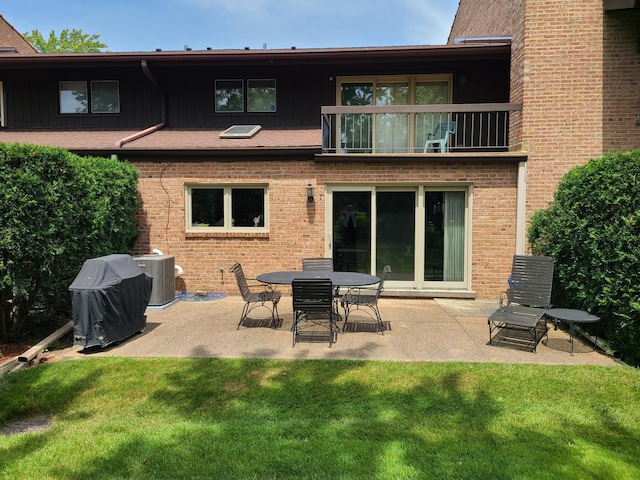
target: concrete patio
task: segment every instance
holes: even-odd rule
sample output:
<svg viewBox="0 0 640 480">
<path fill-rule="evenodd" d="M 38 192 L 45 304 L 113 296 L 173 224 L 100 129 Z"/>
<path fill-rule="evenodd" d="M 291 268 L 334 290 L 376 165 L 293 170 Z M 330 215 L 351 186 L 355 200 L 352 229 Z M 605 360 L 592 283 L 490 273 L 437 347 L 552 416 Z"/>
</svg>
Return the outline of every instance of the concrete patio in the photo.
<svg viewBox="0 0 640 480">
<path fill-rule="evenodd" d="M 236 295 L 211 301 L 179 301 L 161 310 L 147 310 L 147 329 L 141 334 L 136 335 L 117 345 L 92 353 L 82 352 L 79 346 L 58 352 L 61 358 L 104 356 L 145 357 L 210 357 L 233 358 L 322 359 L 355 359 L 446 362 L 451 361 L 581 365 L 579 364 L 616 365 L 615 360 L 595 350 L 591 344 L 576 340 L 574 357 L 569 355 L 569 335 L 565 330 L 550 328 L 548 342 L 538 344 L 537 354 L 510 346 L 488 345 L 487 317 L 497 306 L 497 301 L 438 299 L 413 299 L 381 298 L 380 308 L 386 328 L 384 335 L 378 333 L 368 317 L 358 312 L 350 316 L 348 331 L 338 334 L 336 343 L 330 348 L 327 341 L 301 342 L 293 346 L 290 328 L 292 324 L 291 297 L 283 297 L 278 305 L 282 323 L 276 328 L 269 328 L 266 321 L 259 318 L 269 312 L 259 310 L 252 312 L 253 326 L 236 328 L 244 302 Z"/>
</svg>

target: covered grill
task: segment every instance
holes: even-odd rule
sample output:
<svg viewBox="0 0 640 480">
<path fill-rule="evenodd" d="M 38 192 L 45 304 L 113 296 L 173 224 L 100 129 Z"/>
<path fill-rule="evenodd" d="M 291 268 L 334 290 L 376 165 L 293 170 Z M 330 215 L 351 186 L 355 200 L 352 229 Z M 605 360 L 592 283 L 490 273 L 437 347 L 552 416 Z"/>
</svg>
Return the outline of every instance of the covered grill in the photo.
<svg viewBox="0 0 640 480">
<path fill-rule="evenodd" d="M 105 347 L 115 342 L 121 341 L 138 332 L 143 331 L 146 326 L 146 318 L 145 311 L 150 299 L 153 279 L 142 270 L 131 256 L 124 254 L 115 254 L 86 260 L 81 270 L 69 288 L 71 292 L 73 313 L 74 343 L 85 348 L 97 346 Z"/>
</svg>

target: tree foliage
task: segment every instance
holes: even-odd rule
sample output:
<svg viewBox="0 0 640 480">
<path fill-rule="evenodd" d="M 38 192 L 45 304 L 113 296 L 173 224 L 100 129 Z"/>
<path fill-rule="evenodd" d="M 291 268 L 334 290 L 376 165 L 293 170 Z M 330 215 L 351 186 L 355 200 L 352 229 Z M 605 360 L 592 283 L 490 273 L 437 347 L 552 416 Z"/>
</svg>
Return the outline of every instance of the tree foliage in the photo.
<svg viewBox="0 0 640 480">
<path fill-rule="evenodd" d="M 100 35 L 96 34 L 85 34 L 79 29 L 63 29 L 58 37 L 53 29 L 46 39 L 39 30 L 35 29 L 28 33 L 23 34 L 24 38 L 36 48 L 40 53 L 78 53 L 82 52 L 93 53 L 99 52 L 108 46 L 99 40 Z"/>
<path fill-rule="evenodd" d="M 70 308 L 68 288 L 86 259 L 113 253 L 128 253 L 135 239 L 137 231 L 135 217 L 140 205 L 137 189 L 137 172 L 129 165 L 114 160 L 101 158 L 83 158 L 60 149 L 30 145 L 0 144 L 0 221 L 0 340 L 14 339 L 29 324 L 36 306 L 40 311 L 60 313 Z"/>
<path fill-rule="evenodd" d="M 532 216 L 528 234 L 533 253 L 553 256 L 556 261 L 556 280 L 554 284 L 554 305 L 583 309 L 599 315 L 603 320 L 596 326 L 608 339 L 621 356 L 631 363 L 640 364 L 640 150 L 606 155 L 571 170 L 561 179 L 549 208 L 537 212 Z"/>
</svg>

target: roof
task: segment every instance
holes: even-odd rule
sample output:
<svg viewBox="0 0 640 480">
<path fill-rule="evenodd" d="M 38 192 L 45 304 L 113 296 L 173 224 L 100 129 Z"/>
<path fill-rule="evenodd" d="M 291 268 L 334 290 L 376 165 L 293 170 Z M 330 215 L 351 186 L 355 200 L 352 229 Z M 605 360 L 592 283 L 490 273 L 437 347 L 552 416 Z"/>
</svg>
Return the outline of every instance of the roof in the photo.
<svg viewBox="0 0 640 480">
<path fill-rule="evenodd" d="M 12 55 L 0 54 L 0 65 L 30 66 L 39 68 L 43 66 L 115 64 L 121 65 L 136 64 L 143 60 L 163 65 L 182 65 L 199 64 L 215 62 L 221 64 L 229 63 L 258 64 L 265 63 L 269 64 L 342 62 L 346 63 L 375 61 L 396 62 L 425 59 L 454 59 L 500 56 L 510 57 L 510 42 L 487 44 L 433 45 L 375 47 L 326 48 L 300 49 L 271 49 L 253 50 L 249 49 L 135 52 L 62 53 L 38 53 L 30 55 Z"/>
<path fill-rule="evenodd" d="M 78 152 L 112 153 L 165 151 L 172 152 L 197 151 L 201 153 L 209 152 L 232 153 L 240 151 L 254 150 L 317 149 L 321 148 L 321 128 L 284 128 L 272 129 L 264 128 L 251 138 L 222 139 L 218 136 L 225 129 L 179 129 L 163 128 L 118 147 L 116 142 L 140 132 L 136 130 L 26 130 L 18 131 L 12 130 L 0 131 L 0 141 L 6 143 L 28 143 L 62 148 Z"/>
<path fill-rule="evenodd" d="M 437 45 L 296 49 L 265 49 L 129 52 L 69 53 L 38 53 L 26 55 L 12 55 L 0 54 L 0 67 L 13 68 L 39 68 L 67 66 L 115 66 L 138 65 L 142 62 L 157 65 L 176 67 L 211 64 L 227 65 L 232 64 L 271 65 L 376 62 L 390 63 L 394 62 L 505 58 L 510 58 L 511 46 L 509 42 L 485 44 Z M 319 128 L 284 128 L 272 129 L 264 128 L 250 139 L 219 139 L 220 129 L 183 129 L 161 128 L 135 140 L 118 145 L 122 139 L 138 134 L 138 130 L 44 130 L 27 129 L 20 131 L 11 130 L 0 131 L 0 142 L 32 143 L 63 148 L 77 152 L 97 154 L 107 154 L 128 152 L 132 154 L 189 152 L 193 154 L 226 154 L 256 152 L 313 151 L 322 149 L 322 132 Z"/>
<path fill-rule="evenodd" d="M 15 56 L 17 54 L 37 54 L 37 50 L 18 32 L 15 29 L 10 23 L 6 21 L 0 13 L 0 52 L 8 48 L 10 52 L 2 52 L 4 53 L 8 53 Z"/>
</svg>

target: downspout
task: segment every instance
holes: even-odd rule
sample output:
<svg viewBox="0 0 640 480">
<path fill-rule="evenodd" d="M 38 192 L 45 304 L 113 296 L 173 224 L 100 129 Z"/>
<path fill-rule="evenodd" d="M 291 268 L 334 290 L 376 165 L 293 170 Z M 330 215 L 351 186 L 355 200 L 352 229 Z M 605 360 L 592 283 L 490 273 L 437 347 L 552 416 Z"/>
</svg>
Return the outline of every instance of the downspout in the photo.
<svg viewBox="0 0 640 480">
<path fill-rule="evenodd" d="M 143 59 L 141 62 L 141 67 L 144 73 L 158 92 L 160 95 L 160 123 L 152 126 L 116 141 L 114 145 L 118 148 L 122 148 L 122 146 L 159 130 L 166 126 L 166 96 L 152 73 L 148 68 L 147 61 Z"/>
<path fill-rule="evenodd" d="M 526 182 L 526 162 L 519 162 L 518 165 L 517 192 L 516 217 L 516 255 L 522 255 L 525 253 L 526 223 L 526 199 L 527 195 Z"/>
</svg>

